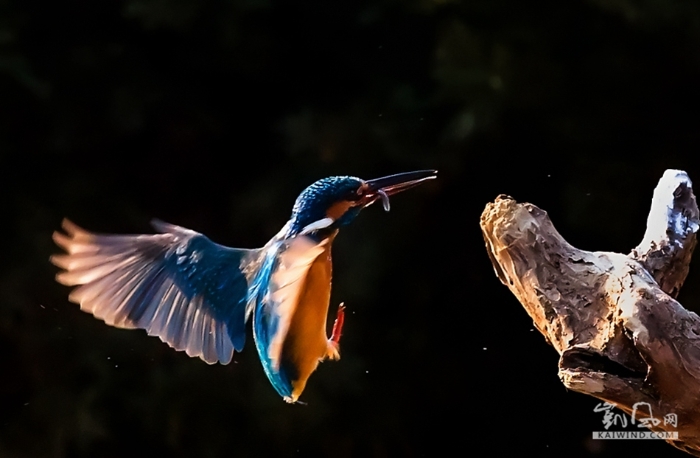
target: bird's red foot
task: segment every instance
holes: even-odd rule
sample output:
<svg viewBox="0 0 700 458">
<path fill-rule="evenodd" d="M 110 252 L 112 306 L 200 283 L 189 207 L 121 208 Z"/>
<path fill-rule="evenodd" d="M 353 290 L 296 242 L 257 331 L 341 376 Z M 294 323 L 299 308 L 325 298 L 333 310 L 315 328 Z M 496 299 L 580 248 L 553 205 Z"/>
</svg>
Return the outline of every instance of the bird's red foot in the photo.
<svg viewBox="0 0 700 458">
<path fill-rule="evenodd" d="M 344 319 L 345 307 L 342 302 L 339 306 L 332 330 L 332 334 L 329 340 L 328 340 L 327 357 L 331 359 L 336 360 L 340 358 L 339 348 L 339 344 L 340 338 L 342 334 L 342 330 L 344 323 Z"/>
<path fill-rule="evenodd" d="M 339 345 L 340 338 L 342 333 L 342 329 L 344 324 L 345 307 L 343 302 L 339 306 L 332 330 L 332 334 L 330 340 Z"/>
</svg>

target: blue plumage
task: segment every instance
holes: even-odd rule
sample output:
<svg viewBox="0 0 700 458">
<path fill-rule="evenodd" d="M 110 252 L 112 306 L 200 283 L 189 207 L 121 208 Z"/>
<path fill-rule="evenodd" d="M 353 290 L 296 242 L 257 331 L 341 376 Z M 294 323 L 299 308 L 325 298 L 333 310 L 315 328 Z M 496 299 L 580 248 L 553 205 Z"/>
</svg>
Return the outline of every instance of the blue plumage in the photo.
<svg viewBox="0 0 700 458">
<path fill-rule="evenodd" d="M 289 398 L 292 393 L 291 381 L 284 370 L 276 369 L 268 351 L 279 327 L 280 317 L 265 309 L 265 295 L 269 293 L 267 287 L 270 283 L 272 272 L 279 266 L 278 253 L 279 245 L 267 252 L 256 279 L 256 286 L 251 292 L 251 298 L 254 302 L 254 314 L 252 328 L 255 344 L 264 370 L 268 378 L 275 389 L 283 398 Z"/>
<path fill-rule="evenodd" d="M 145 329 L 150 335 L 156 335 L 173 347 L 211 363 L 230 363 L 234 350 L 241 351 L 245 341 L 245 318 L 249 280 L 246 273 L 258 255 L 258 250 L 244 250 L 225 247 L 214 243 L 204 236 L 191 230 L 155 221 L 154 226 L 163 233 L 152 235 L 97 235 L 86 232 L 66 220 L 63 225 L 70 238 L 58 233 L 54 233 L 54 240 L 67 251 L 68 255 L 54 255 L 51 262 L 67 270 L 57 275 L 57 281 L 67 285 L 82 285 L 71 292 L 70 299 L 81 304 L 81 308 L 116 327 Z"/>
<path fill-rule="evenodd" d="M 326 217 L 326 212 L 333 204 L 358 198 L 357 191 L 364 183 L 361 179 L 349 176 L 334 176 L 319 180 L 310 185 L 299 195 L 295 202 L 290 220 L 289 230 L 285 236 L 290 237 L 297 235 L 302 229 L 311 224 Z M 357 207 L 336 224 L 336 228 L 350 223 L 353 218 L 358 215 L 362 207 Z"/>
<path fill-rule="evenodd" d="M 320 180 L 307 187 L 296 200 L 290 221 L 264 248 L 249 250 L 225 247 L 192 230 L 157 221 L 152 224 L 161 233 L 150 235 L 99 235 L 90 233 L 64 219 L 63 228 L 67 234 L 54 232 L 54 239 L 68 254 L 51 256 L 52 263 L 65 270 L 56 275 L 60 283 L 76 287 L 68 298 L 108 324 L 123 328 L 139 328 L 159 337 L 174 348 L 210 363 L 230 363 L 234 351 L 240 351 L 245 344 L 246 322 L 251 316 L 255 345 L 265 372 L 276 391 L 288 402 L 296 402 L 311 374 L 322 359 L 339 359 L 338 347 L 343 315 L 341 306 L 333 336 L 329 339 L 326 334 L 331 278 L 331 246 L 339 228 L 351 222 L 361 210 L 379 199 L 388 211 L 388 196 L 435 177 L 436 171 L 419 171 L 366 181 L 353 177 L 331 177 Z"/>
</svg>

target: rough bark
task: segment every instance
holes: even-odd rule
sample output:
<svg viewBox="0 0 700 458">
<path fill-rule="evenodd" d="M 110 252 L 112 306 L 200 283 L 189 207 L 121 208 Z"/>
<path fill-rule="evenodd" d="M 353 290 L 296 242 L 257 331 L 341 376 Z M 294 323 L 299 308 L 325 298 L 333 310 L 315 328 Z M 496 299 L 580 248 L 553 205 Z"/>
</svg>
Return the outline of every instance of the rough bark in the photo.
<svg viewBox="0 0 700 458">
<path fill-rule="evenodd" d="M 655 414 L 676 413 L 677 427 L 660 423 L 650 428 L 654 431 L 677 431 L 679 438 L 669 443 L 695 456 L 700 456 L 700 317 L 682 307 L 675 299 L 687 275 L 699 225 L 698 210 L 690 179 L 684 171 L 667 170 L 655 190 L 644 239 L 629 255 L 609 252 L 591 252 L 577 249 L 567 243 L 555 229 L 546 212 L 531 204 L 517 202 L 503 194 L 487 205 L 481 217 L 481 225 L 488 253 L 498 277 L 514 294 L 534 321 L 536 327 L 560 355 L 559 377 L 567 388 L 613 403 L 630 415 L 638 402 L 649 402 Z"/>
</svg>

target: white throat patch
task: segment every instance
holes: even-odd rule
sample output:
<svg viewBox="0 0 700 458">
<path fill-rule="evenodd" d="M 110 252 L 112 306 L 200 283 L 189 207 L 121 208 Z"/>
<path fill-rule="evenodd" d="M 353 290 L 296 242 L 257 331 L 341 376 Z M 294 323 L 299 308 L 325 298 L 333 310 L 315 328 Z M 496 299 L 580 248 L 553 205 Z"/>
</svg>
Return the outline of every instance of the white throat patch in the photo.
<svg viewBox="0 0 700 458">
<path fill-rule="evenodd" d="M 320 229 L 323 229 L 328 227 L 336 221 L 329 217 L 327 217 L 316 221 L 308 225 L 302 229 L 299 235 L 305 235 Z"/>
</svg>

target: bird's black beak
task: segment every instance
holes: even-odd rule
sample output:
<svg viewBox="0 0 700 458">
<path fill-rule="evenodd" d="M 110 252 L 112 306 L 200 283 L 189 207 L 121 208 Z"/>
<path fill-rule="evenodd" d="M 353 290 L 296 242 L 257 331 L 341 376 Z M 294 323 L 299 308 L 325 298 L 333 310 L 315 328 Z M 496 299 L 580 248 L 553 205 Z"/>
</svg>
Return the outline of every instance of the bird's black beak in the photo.
<svg viewBox="0 0 700 458">
<path fill-rule="evenodd" d="M 379 178 L 366 181 L 361 189 L 363 205 L 366 206 L 370 205 L 377 200 L 381 199 L 385 210 L 389 211 L 389 196 L 414 187 L 427 180 L 435 179 L 437 175 L 437 170 L 420 170 L 422 171 L 407 172 Z"/>
</svg>

